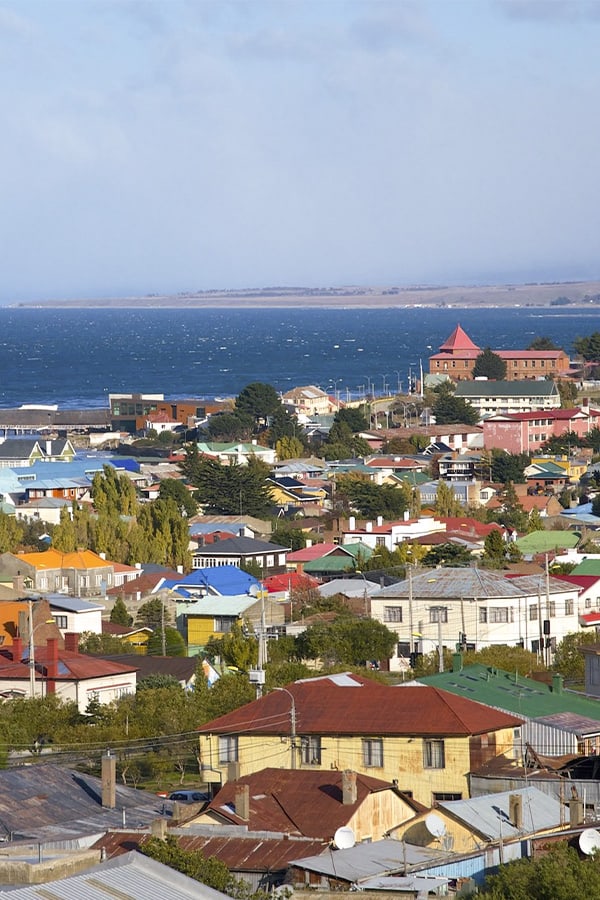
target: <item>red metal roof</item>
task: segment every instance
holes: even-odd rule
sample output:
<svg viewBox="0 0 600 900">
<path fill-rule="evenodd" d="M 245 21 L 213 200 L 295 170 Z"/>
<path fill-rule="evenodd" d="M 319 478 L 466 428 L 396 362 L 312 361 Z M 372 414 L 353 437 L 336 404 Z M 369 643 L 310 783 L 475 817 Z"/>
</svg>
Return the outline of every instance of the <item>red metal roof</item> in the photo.
<svg viewBox="0 0 600 900">
<path fill-rule="evenodd" d="M 440 351 L 453 352 L 461 352 L 466 350 L 480 352 L 480 348 L 472 341 L 461 326 L 458 324 L 449 337 L 440 347 Z"/>
<path fill-rule="evenodd" d="M 286 574 L 281 574 L 269 576 L 264 579 L 263 583 L 266 589 L 271 593 L 291 590 L 292 589 L 298 590 L 298 589 L 314 587 L 320 584 L 318 579 L 303 573 L 291 572 Z"/>
<path fill-rule="evenodd" d="M 307 562 L 316 560 L 335 550 L 339 549 L 340 545 L 332 543 L 316 543 L 309 547 L 304 548 L 287 554 L 286 559 L 287 562 Z"/>
<path fill-rule="evenodd" d="M 206 808 L 232 824 L 245 825 L 252 831 L 268 830 L 330 840 L 338 828 L 347 825 L 369 794 L 384 790 L 394 790 L 388 781 L 356 773 L 356 803 L 343 803 L 342 772 L 321 770 L 296 770 L 276 768 L 268 768 L 226 784 Z M 236 794 L 242 785 L 249 785 L 249 817 L 246 821 L 236 815 L 235 806 Z"/>
<path fill-rule="evenodd" d="M 286 685 L 295 700 L 297 733 L 322 735 L 449 736 L 464 736 L 517 726 L 521 720 L 471 700 L 432 687 L 392 686 L 383 685 L 352 674 L 302 680 Z M 272 691 L 261 698 L 198 728 L 199 733 L 214 734 L 263 734 L 288 735 L 290 731 L 290 698 L 285 691 Z"/>
</svg>

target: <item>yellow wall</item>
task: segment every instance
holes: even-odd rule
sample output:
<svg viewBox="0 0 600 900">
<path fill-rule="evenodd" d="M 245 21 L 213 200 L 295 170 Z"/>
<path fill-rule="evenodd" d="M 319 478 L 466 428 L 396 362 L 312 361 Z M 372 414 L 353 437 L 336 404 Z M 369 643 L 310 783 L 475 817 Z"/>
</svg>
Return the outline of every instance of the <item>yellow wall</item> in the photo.
<svg viewBox="0 0 600 900">
<path fill-rule="evenodd" d="M 195 616 L 187 617 L 187 643 L 191 646 L 204 646 L 211 637 L 221 638 L 223 633 L 214 631 L 214 618 L 211 616 L 206 618 Z"/>
<path fill-rule="evenodd" d="M 383 737 L 383 767 L 368 767 L 363 764 L 362 741 L 360 737 L 326 736 L 322 737 L 321 769 L 349 769 L 391 782 L 397 778 L 399 791 L 412 791 L 413 798 L 429 807 L 433 801 L 432 792 L 459 793 L 464 798 L 469 796 L 468 774 L 470 770 L 469 737 L 445 738 L 445 767 L 441 769 L 425 769 L 423 763 L 423 739 L 419 737 Z M 243 777 L 268 766 L 291 767 L 290 739 L 267 735 L 238 735 L 239 776 Z M 219 735 L 200 735 L 200 750 L 203 764 L 222 771 L 223 781 L 227 781 L 227 764 L 219 764 Z M 513 743 L 512 728 L 497 732 L 495 753 L 499 755 L 512 749 Z M 301 764 L 297 753 L 297 768 L 314 768 Z"/>
<path fill-rule="evenodd" d="M 140 632 L 135 634 L 123 636 L 121 640 L 131 646 L 132 651 L 142 655 L 147 655 L 147 646 L 149 634 L 145 632 Z"/>
</svg>

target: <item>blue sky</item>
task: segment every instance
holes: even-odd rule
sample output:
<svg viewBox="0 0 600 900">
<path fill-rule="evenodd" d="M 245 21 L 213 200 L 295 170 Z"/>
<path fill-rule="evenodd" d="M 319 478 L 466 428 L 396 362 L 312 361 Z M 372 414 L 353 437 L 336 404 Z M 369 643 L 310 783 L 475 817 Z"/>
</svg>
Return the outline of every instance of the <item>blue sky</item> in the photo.
<svg viewBox="0 0 600 900">
<path fill-rule="evenodd" d="M 600 2 L 582 0 L 175 0 L 0 0 L 1 196 L 2 303 L 48 298 L 113 296 L 272 285 L 406 284 L 585 279 L 600 277 L 600 133 Z"/>
</svg>

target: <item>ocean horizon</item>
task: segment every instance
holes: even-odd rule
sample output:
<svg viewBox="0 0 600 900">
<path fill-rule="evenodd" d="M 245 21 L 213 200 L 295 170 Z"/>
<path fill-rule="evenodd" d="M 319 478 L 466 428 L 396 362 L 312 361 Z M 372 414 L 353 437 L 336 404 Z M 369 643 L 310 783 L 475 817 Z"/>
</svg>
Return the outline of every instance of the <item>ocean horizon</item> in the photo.
<svg viewBox="0 0 600 900">
<path fill-rule="evenodd" d="M 283 393 L 294 386 L 313 384 L 349 400 L 369 391 L 381 395 L 406 391 L 409 375 L 428 371 L 428 360 L 459 323 L 477 345 L 494 349 L 521 349 L 536 337 L 547 336 L 571 354 L 575 338 L 600 330 L 600 311 L 592 308 L 349 308 L 338 307 L 282 309 L 278 308 L 228 309 L 136 308 L 0 308 L 0 405 L 4 408 L 34 403 L 58 404 L 59 408 L 107 408 L 109 393 L 132 392 L 163 393 L 167 399 L 231 397 L 252 381 L 267 382 Z"/>
</svg>

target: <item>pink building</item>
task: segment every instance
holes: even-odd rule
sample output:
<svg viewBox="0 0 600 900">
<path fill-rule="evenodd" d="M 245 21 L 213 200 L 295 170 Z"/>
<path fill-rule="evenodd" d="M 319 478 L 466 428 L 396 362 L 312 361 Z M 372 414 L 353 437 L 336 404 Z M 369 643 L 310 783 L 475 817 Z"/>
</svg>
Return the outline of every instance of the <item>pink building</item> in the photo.
<svg viewBox="0 0 600 900">
<path fill-rule="evenodd" d="M 483 428 L 484 446 L 487 451 L 498 447 L 512 453 L 526 453 L 537 452 L 549 438 L 562 435 L 566 432 L 573 432 L 580 438 L 595 427 L 600 427 L 600 411 L 586 405 L 578 408 L 546 410 L 530 412 L 495 415 L 483 420 Z"/>
</svg>

